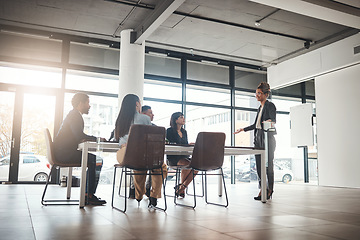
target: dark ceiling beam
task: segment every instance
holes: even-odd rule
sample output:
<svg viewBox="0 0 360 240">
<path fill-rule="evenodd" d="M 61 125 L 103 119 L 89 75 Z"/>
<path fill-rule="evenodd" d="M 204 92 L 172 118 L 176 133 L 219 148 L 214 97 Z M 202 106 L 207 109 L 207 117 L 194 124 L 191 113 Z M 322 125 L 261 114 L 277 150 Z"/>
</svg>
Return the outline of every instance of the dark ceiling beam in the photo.
<svg viewBox="0 0 360 240">
<path fill-rule="evenodd" d="M 355 7 L 350 7 L 347 5 L 340 4 L 337 2 L 326 0 L 291 0 L 293 1 L 274 0 L 270 1 L 266 0 L 249 0 L 251 1 L 260 4 L 280 9 L 302 15 L 345 26 L 356 29 L 360 29 L 360 10 Z"/>
<path fill-rule="evenodd" d="M 142 44 L 169 16 L 186 0 L 160 0 L 162 1 L 158 2 L 155 8 L 148 17 L 146 17 L 144 21 L 137 27 L 135 28 L 133 36 L 135 36 L 135 40 L 131 42 L 138 44 Z"/>
<path fill-rule="evenodd" d="M 277 32 L 271 31 L 266 30 L 255 27 L 245 25 L 232 22 L 225 21 L 218 19 L 206 17 L 201 16 L 183 12 L 177 11 L 175 11 L 174 14 L 197 19 L 214 22 L 227 25 L 241 28 L 255 31 L 269 34 L 298 40 L 306 42 L 312 42 L 312 39 L 309 39 L 296 36 Z M 155 6 L 147 4 L 139 3 L 132 2 L 124 0 L 104 0 L 107 1 L 122 4 L 139 7 L 140 8 L 155 10 Z"/>
</svg>

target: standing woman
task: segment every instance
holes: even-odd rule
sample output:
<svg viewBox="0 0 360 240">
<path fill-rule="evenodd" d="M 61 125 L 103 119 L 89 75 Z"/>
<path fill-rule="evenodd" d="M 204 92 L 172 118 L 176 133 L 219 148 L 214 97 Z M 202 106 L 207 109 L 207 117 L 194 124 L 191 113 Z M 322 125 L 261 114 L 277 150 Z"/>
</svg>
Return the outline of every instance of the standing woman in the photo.
<svg viewBox="0 0 360 240">
<path fill-rule="evenodd" d="M 176 112 L 172 114 L 170 121 L 170 128 L 167 129 L 166 133 L 166 137 L 169 143 L 182 144 L 188 144 L 187 133 L 183 127 L 185 124 L 185 120 L 184 115 L 180 112 Z M 183 169 L 181 172 L 181 183 L 175 187 L 176 193 L 175 193 L 177 197 L 185 197 L 185 190 L 192 180 L 193 179 L 192 170 L 188 169 Z M 190 160 L 189 156 L 181 155 L 167 155 L 168 163 L 171 166 L 185 166 L 190 164 Z M 199 171 L 194 171 L 194 177 L 198 172 Z"/>
<path fill-rule="evenodd" d="M 261 82 L 258 86 L 255 93 L 256 98 L 261 104 L 257 112 L 257 115 L 253 124 L 247 127 L 238 129 L 235 134 L 239 133 L 243 131 L 248 132 L 246 131 L 254 130 L 254 143 L 255 147 L 264 147 L 264 131 L 263 122 L 276 122 L 276 109 L 275 105 L 267 100 L 271 91 L 269 84 L 265 82 Z M 272 198 L 274 183 L 274 169 L 273 165 L 274 153 L 276 145 L 275 137 L 276 131 L 272 132 L 268 132 L 268 166 L 266 170 L 268 181 L 267 195 L 267 199 Z M 261 174 L 261 159 L 260 155 L 255 155 L 256 161 L 257 173 L 260 180 Z M 254 197 L 255 200 L 261 200 L 261 190 L 258 196 Z M 259 187 L 261 183 L 259 180 Z"/>
<path fill-rule="evenodd" d="M 115 125 L 115 139 L 119 142 L 120 148 L 119 152 L 125 153 L 126 145 L 128 140 L 128 136 L 131 125 L 136 124 L 151 125 L 150 117 L 144 114 L 140 114 L 141 109 L 141 105 L 140 100 L 138 96 L 133 94 L 127 94 L 124 98 L 122 102 L 121 108 L 117 119 Z M 150 192 L 149 202 L 149 206 L 157 206 L 157 199 L 161 197 L 162 179 L 161 175 L 152 175 L 152 188 Z M 134 175 L 135 197 L 139 203 L 141 201 L 145 192 L 145 183 L 146 175 Z M 167 167 L 164 162 L 162 167 L 164 178 L 166 178 L 167 174 Z M 133 171 L 136 173 L 145 173 L 145 171 Z M 160 169 L 151 170 L 155 172 L 160 172 Z M 118 161 L 122 161 L 119 158 Z"/>
</svg>

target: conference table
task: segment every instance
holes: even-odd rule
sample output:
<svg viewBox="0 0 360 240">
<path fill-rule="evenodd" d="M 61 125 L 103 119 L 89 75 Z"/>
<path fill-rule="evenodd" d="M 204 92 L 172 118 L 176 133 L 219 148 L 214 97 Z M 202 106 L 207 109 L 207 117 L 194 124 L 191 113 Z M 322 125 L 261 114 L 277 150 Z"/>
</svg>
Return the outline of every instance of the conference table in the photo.
<svg viewBox="0 0 360 240">
<path fill-rule="evenodd" d="M 88 157 L 88 152 L 112 152 L 116 153 L 119 149 L 119 144 L 116 142 L 99 142 L 101 143 L 87 141 L 89 142 L 83 142 L 78 145 L 78 150 L 82 151 L 81 171 L 80 188 L 80 196 L 79 207 L 82 208 L 85 206 L 85 199 L 86 177 L 86 173 Z M 266 169 L 267 153 L 266 149 L 262 148 L 246 147 L 235 147 L 225 146 L 224 151 L 224 156 L 248 155 L 261 154 L 261 200 L 264 204 L 267 200 L 266 191 Z M 187 145 L 165 144 L 165 154 L 172 155 L 192 155 L 194 145 Z M 221 184 L 219 184 L 219 193 L 220 191 Z"/>
</svg>

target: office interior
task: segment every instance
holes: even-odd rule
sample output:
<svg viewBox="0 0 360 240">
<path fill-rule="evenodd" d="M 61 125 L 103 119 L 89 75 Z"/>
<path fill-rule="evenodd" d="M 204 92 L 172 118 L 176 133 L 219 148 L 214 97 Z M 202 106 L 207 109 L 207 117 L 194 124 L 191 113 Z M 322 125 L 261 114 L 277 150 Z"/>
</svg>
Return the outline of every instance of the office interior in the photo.
<svg viewBox="0 0 360 240">
<path fill-rule="evenodd" d="M 358 95 L 360 66 L 360 5 L 358 1 L 308 1 L 296 0 L 285 3 L 280 1 L 246 0 L 207 1 L 203 0 L 162 1 L 98 0 L 72 1 L 25 1 L 0 1 L 0 104 L 1 134 L 0 197 L 1 201 L 0 232 L 5 239 L 160 239 L 195 238 L 226 239 L 355 239 L 360 235 L 360 207 L 357 201 L 360 195 L 359 158 L 357 152 L 359 129 L 357 120 L 360 116 Z M 226 146 L 253 146 L 253 132 L 234 135 L 236 129 L 250 125 L 254 121 L 259 104 L 253 95 L 259 82 L 267 81 L 272 88 L 271 100 L 277 107 L 275 166 L 275 190 L 273 199 L 264 204 L 252 200 L 258 193 L 256 171 L 253 170 L 254 156 L 225 157 L 223 166 L 229 195 L 229 208 L 210 206 L 201 201 L 195 210 L 174 206 L 170 197 L 168 212 L 149 211 L 144 203 L 139 207 L 132 201 L 126 215 L 111 208 L 110 203 L 103 207 L 41 206 L 40 198 L 49 169 L 46 162 L 46 148 L 43 128 L 49 128 L 52 136 L 56 135 L 63 119 L 71 109 L 71 98 L 77 91 L 90 95 L 90 114 L 84 115 L 85 133 L 109 138 L 117 117 L 122 92 L 132 88 L 135 80 L 122 78 L 120 71 L 126 62 L 121 60 L 121 33 L 133 28 L 135 44 L 142 46 L 143 67 L 131 65 L 134 75 L 140 76 L 143 105 L 151 106 L 155 115 L 154 124 L 168 128 L 171 114 L 177 111 L 184 112 L 190 142 L 194 142 L 199 131 L 220 131 L 226 133 Z M 301 104 L 311 104 L 313 108 L 313 146 L 291 146 L 290 108 Z M 99 152 L 104 161 L 98 192 L 107 200 L 111 197 L 113 166 L 116 162 L 114 155 Z M 64 189 L 58 185 L 65 172 L 59 171 L 51 182 L 55 195 L 63 195 Z M 78 189 L 73 187 L 73 196 L 78 197 Z M 215 194 L 217 181 L 213 181 L 213 190 Z M 80 170 L 74 168 L 74 174 L 79 176 Z M 129 55 L 128 64 L 133 61 Z"/>
</svg>

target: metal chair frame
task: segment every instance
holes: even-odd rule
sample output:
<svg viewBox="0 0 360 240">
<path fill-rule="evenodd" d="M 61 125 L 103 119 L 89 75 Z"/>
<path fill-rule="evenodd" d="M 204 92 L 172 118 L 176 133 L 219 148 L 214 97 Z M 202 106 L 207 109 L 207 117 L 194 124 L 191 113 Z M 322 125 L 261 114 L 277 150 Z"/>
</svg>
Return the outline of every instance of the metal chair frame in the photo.
<svg viewBox="0 0 360 240">
<path fill-rule="evenodd" d="M 127 209 L 127 199 L 129 198 L 127 195 L 127 176 L 144 175 L 152 175 L 150 176 L 157 175 L 161 175 L 162 177 L 163 186 L 164 198 L 164 208 L 157 207 L 153 207 L 159 210 L 166 211 L 167 207 L 165 187 L 163 174 L 163 170 L 161 167 L 161 173 L 152 173 L 152 171 L 148 171 L 144 174 L 138 174 L 133 172 L 132 170 L 137 170 L 124 167 L 120 165 L 116 164 L 114 167 L 113 192 L 112 190 L 112 200 L 111 204 L 112 208 L 113 208 L 122 212 L 125 213 Z M 119 208 L 114 205 L 114 198 L 115 188 L 116 176 L 117 168 L 122 168 L 120 179 L 118 195 L 122 198 L 124 198 L 124 207 L 123 209 Z M 125 191 L 124 195 L 121 195 L 121 189 L 122 181 L 124 173 L 125 173 L 125 178 L 124 182 L 125 186 Z"/>
<path fill-rule="evenodd" d="M 192 193 L 193 199 L 193 204 L 191 205 L 183 204 L 178 202 L 174 192 L 174 202 L 176 205 L 193 208 L 193 210 L 196 206 L 196 197 L 199 197 L 199 195 L 196 195 L 196 190 L 194 178 L 194 171 L 199 171 L 197 175 L 201 175 L 205 180 L 205 203 L 209 204 L 226 207 L 229 205 L 225 181 L 222 166 L 224 154 L 217 156 L 218 159 L 216 159 L 211 163 L 216 165 L 210 166 L 206 166 L 207 162 L 205 161 L 199 165 L 199 160 L 204 156 L 201 153 L 202 148 L 204 148 L 203 143 L 203 139 L 216 138 L 216 134 L 220 139 L 223 134 L 223 139 L 220 141 L 215 143 L 215 147 L 218 143 L 219 144 L 218 148 L 224 149 L 225 138 L 225 134 L 221 133 L 199 132 L 195 145 L 193 153 L 193 157 L 191 163 L 187 166 L 176 166 L 176 185 L 180 184 L 180 174 L 182 169 L 191 169 L 193 178 L 193 195 Z M 211 175 L 215 175 L 223 177 L 222 178 L 226 200 L 226 204 L 222 204 L 208 201 L 207 176 Z M 214 170 L 219 170 L 219 173 L 207 173 L 207 171 L 212 171 Z"/>
<path fill-rule="evenodd" d="M 204 197 L 204 180 L 203 175 L 201 180 L 202 182 L 202 191 L 201 195 L 195 195 L 198 197 Z M 181 167 L 179 166 L 174 166 L 168 165 L 168 169 L 171 169 L 175 171 L 173 173 L 177 174 L 177 167 Z M 190 194 L 187 187 L 186 189 L 186 194 L 190 196 L 194 196 L 193 195 L 191 192 Z M 174 195 L 165 195 L 168 197 L 174 197 Z M 179 183 L 178 184 L 175 180 L 175 185 L 176 187 Z M 167 184 L 167 180 L 165 178 L 165 185 Z M 169 174 L 169 171 L 168 172 Z"/>
<path fill-rule="evenodd" d="M 74 200 L 70 199 L 71 197 L 72 175 L 72 167 L 79 167 L 78 165 L 74 164 L 67 164 L 59 163 L 55 158 L 53 152 L 53 142 L 49 131 L 47 128 L 43 130 L 45 131 L 44 132 L 47 148 L 47 157 L 50 164 L 52 165 L 51 170 L 44 189 L 41 200 L 41 204 L 45 206 L 52 205 L 77 205 L 79 204 L 79 200 Z M 46 192 L 51 178 L 55 170 L 61 167 L 67 167 L 69 168 L 68 172 L 67 185 L 67 194 L 66 199 L 45 199 Z"/>
<path fill-rule="evenodd" d="M 167 207 L 165 186 L 163 172 L 162 163 L 160 166 L 160 158 L 163 162 L 165 145 L 165 128 L 151 125 L 132 125 L 129 132 L 128 143 L 125 151 L 125 155 L 122 164 L 114 164 L 114 176 L 111 206 L 117 210 L 125 213 L 127 209 L 127 176 L 142 175 L 161 175 L 164 200 L 164 207 L 153 207 L 156 209 L 166 211 Z M 122 168 L 119 187 L 118 195 L 124 199 L 124 208 L 116 207 L 114 204 L 116 176 L 117 168 Z M 122 177 L 125 173 L 125 195 L 121 194 Z M 145 171 L 145 173 L 135 173 L 131 170 Z M 160 169 L 160 173 L 155 173 L 151 171 L 156 169 Z"/>
</svg>

